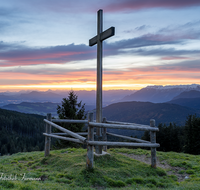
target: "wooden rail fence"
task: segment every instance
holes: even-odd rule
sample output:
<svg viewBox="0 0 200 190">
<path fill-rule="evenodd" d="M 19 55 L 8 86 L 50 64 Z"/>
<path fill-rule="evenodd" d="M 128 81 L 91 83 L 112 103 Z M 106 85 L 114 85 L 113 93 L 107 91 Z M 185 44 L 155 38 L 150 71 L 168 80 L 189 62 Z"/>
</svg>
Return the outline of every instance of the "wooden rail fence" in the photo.
<svg viewBox="0 0 200 190">
<path fill-rule="evenodd" d="M 49 155 L 50 151 L 51 137 L 69 141 L 88 145 L 87 146 L 87 150 L 86 167 L 89 168 L 93 168 L 94 158 L 94 146 L 103 146 L 103 150 L 107 152 L 107 146 L 116 146 L 139 147 L 147 147 L 151 148 L 151 166 L 156 169 L 156 148 L 160 147 L 160 145 L 156 143 L 156 132 L 160 130 L 155 126 L 155 120 L 153 119 L 150 120 L 150 126 L 132 123 L 117 122 L 113 121 L 108 121 L 104 117 L 102 123 L 96 123 L 94 120 L 93 114 L 91 111 L 88 115 L 88 120 L 78 120 L 56 119 L 51 119 L 51 113 L 47 114 L 47 118 L 43 120 L 46 124 L 46 132 L 42 134 L 45 136 L 45 157 Z M 146 131 L 150 131 L 150 142 L 148 141 L 116 134 L 111 133 L 107 132 L 107 128 L 118 129 L 126 129 Z M 75 133 L 60 126 L 53 122 L 60 123 L 83 123 L 88 124 L 88 132 L 83 132 Z M 131 141 L 135 141 L 138 143 L 126 142 L 107 142 L 107 135 L 123 138 Z M 97 128 L 102 128 L 102 141 L 95 141 L 94 138 L 95 133 L 94 130 L 95 126 Z M 51 126 L 57 128 L 64 133 L 51 133 Z M 87 135 L 87 138 L 83 137 L 83 136 Z M 69 137 L 62 137 L 64 136 L 71 136 Z"/>
</svg>

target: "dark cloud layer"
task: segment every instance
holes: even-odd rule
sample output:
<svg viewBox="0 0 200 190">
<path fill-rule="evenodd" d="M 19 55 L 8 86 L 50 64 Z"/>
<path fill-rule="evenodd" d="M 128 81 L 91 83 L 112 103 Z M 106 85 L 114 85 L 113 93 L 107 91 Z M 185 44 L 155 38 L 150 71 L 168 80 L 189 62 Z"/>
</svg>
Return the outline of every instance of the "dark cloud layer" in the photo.
<svg viewBox="0 0 200 190">
<path fill-rule="evenodd" d="M 20 13 L 22 10 L 26 10 L 31 13 L 32 12 L 36 12 L 41 13 L 46 12 L 73 13 L 80 13 L 80 10 L 82 13 L 87 12 L 95 12 L 99 9 L 103 9 L 108 12 L 112 12 L 128 10 L 136 10 L 154 8 L 168 8 L 172 9 L 177 8 L 182 8 L 190 6 L 198 6 L 200 5 L 200 1 L 198 0 L 109 0 L 105 1 L 97 0 L 78 0 L 74 1 L 62 0 L 56 1 L 58 0 L 36 0 L 32 1 L 22 0 L 15 1 L 13 0 L 12 3 L 12 8 L 8 10 L 7 6 L 1 7 L 0 10 L 0 15 L 7 15 L 17 11 Z M 2 5 L 5 3 L 6 5 L 5 1 Z"/>
<path fill-rule="evenodd" d="M 198 54 L 200 50 L 177 50 L 173 48 L 164 48 L 165 45 L 174 44 L 180 44 L 185 45 L 188 40 L 194 39 L 198 40 L 200 37 L 200 33 L 197 26 L 199 25 L 200 21 L 192 23 L 187 23 L 183 25 L 171 27 L 161 28 L 158 32 L 153 34 L 149 33 L 135 38 L 118 41 L 112 43 L 108 43 L 104 42 L 104 56 L 123 54 L 127 53 L 132 54 L 147 56 L 161 56 L 161 59 L 169 60 L 178 58 L 182 59 L 190 55 Z M 72 61 L 87 60 L 96 58 L 96 47 L 90 47 L 84 44 L 77 45 L 73 44 L 56 46 L 39 48 L 35 47 L 29 47 L 25 46 L 22 42 L 10 44 L 0 41 L 0 60 L 4 60 L 0 64 L 2 66 L 26 65 L 41 64 L 57 63 L 58 64 L 70 62 Z M 138 28 L 139 30 L 147 27 L 144 25 Z M 152 47 L 151 49 L 146 47 Z"/>
<path fill-rule="evenodd" d="M 190 6 L 200 6 L 200 1 L 198 0 L 119 0 L 117 1 L 113 1 L 108 5 L 104 7 L 105 10 L 111 12 L 121 11 L 128 10 L 135 10 L 151 8 L 170 8 L 170 9 L 187 7 Z"/>
<path fill-rule="evenodd" d="M 79 45 L 74 45 L 74 44 L 58 46 L 41 48 L 35 48 L 27 47 L 23 46 L 16 48 L 17 44 L 10 44 L 10 46 L 1 42 L 0 45 L 0 59 L 2 60 L 6 60 L 6 62 L 5 63 L 1 63 L 1 66 L 16 65 L 30 65 L 35 64 L 56 63 L 64 63 L 77 60 L 81 60 L 88 59 L 92 58 L 95 54 L 94 53 L 90 47 L 83 44 Z M 4 50 L 7 49 L 7 51 Z"/>
</svg>

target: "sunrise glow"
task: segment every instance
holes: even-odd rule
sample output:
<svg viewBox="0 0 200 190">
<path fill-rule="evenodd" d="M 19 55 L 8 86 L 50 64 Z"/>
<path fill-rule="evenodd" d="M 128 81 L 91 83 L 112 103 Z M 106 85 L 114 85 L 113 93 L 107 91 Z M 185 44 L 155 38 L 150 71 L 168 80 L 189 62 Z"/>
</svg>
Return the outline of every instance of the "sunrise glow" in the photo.
<svg viewBox="0 0 200 190">
<path fill-rule="evenodd" d="M 122 89 L 138 90 L 150 85 L 167 85 L 200 84 L 200 47 L 199 49 L 200 24 L 199 18 L 200 5 L 200 1 L 158 1 L 154 0 L 146 1 L 136 1 L 122 0 L 115 2 L 110 0 L 106 1 L 102 1 L 94 0 L 92 4 L 90 0 L 85 2 L 81 1 L 73 2 L 67 5 L 67 1 L 60 4 L 55 1 L 51 1 L 41 0 L 39 4 L 28 1 L 5 1 L 1 3 L 2 10 L 8 14 L 1 15 L 0 66 L 0 91 L 38 90 L 59 89 L 67 90 L 71 89 L 82 90 L 96 90 L 96 46 L 91 47 L 88 45 L 89 39 L 96 35 L 97 15 L 98 9 L 103 9 L 104 13 L 104 30 L 112 26 L 116 28 L 116 34 L 111 38 L 106 40 L 103 45 L 103 90 Z"/>
</svg>

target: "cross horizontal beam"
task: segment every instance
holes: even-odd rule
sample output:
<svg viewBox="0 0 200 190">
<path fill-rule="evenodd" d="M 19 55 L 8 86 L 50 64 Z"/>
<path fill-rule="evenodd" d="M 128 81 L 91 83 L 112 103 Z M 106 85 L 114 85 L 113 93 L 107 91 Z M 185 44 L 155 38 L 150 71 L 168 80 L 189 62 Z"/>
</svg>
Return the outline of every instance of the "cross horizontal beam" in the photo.
<svg viewBox="0 0 200 190">
<path fill-rule="evenodd" d="M 110 28 L 106 30 L 100 34 L 100 41 L 102 41 L 110 37 L 115 35 L 115 27 L 110 27 Z M 89 46 L 93 46 L 93 45 L 97 44 L 97 34 L 96 36 L 89 40 Z"/>
</svg>

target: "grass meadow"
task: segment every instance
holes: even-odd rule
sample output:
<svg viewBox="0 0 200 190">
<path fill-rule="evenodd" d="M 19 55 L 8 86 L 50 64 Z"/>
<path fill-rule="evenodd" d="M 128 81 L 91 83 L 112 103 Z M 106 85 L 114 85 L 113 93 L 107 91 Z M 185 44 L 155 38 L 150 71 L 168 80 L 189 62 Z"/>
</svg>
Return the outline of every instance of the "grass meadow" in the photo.
<svg viewBox="0 0 200 190">
<path fill-rule="evenodd" d="M 140 156 L 150 157 L 150 150 L 138 149 L 116 148 L 107 149 L 109 154 L 102 157 L 94 157 L 94 169 L 90 170 L 86 170 L 86 149 L 78 148 L 66 148 L 68 149 L 56 150 L 51 150 L 49 157 L 44 157 L 44 152 L 36 151 L 37 152 L 19 153 L 8 156 L 0 156 L 0 189 L 27 190 L 45 190 L 88 189 L 145 189 L 143 190 L 152 189 L 185 189 L 189 190 L 200 189 L 200 155 L 191 155 L 182 153 L 166 152 L 161 152 L 157 151 L 157 155 L 160 165 L 167 166 L 169 167 L 158 167 L 155 169 L 148 164 L 132 158 L 131 155 Z M 184 177 L 182 180 L 179 180 L 180 175 Z"/>
</svg>

